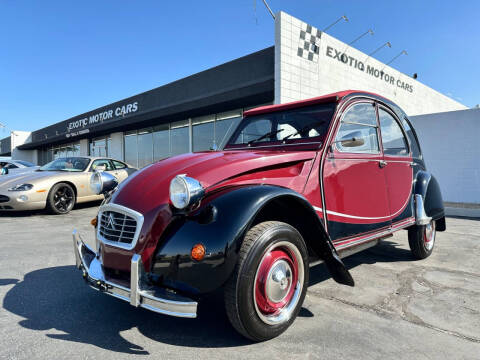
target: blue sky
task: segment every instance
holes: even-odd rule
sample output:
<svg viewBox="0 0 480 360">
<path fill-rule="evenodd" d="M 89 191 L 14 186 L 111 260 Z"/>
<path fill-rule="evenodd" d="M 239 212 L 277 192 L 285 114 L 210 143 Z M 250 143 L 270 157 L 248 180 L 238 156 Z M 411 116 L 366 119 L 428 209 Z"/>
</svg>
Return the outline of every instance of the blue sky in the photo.
<svg viewBox="0 0 480 360">
<path fill-rule="evenodd" d="M 1 0 L 0 8 L 0 123 L 6 124 L 9 130 L 35 130 L 112 102 L 167 83 L 272 45 L 274 41 L 274 23 L 260 0 L 255 0 L 219 1 L 143 1 L 111 0 L 74 2 L 70 1 L 35 1 Z M 347 43 L 369 28 L 373 28 L 376 35 L 362 39 L 355 44 L 361 51 L 370 52 L 386 41 L 392 42 L 392 49 L 383 49 L 374 56 L 385 63 L 405 48 L 410 55 L 398 58 L 392 65 L 406 74 L 419 73 L 419 80 L 471 107 L 480 102 L 479 28 L 480 0 L 450 1 L 421 0 L 412 1 L 268 0 L 274 11 L 283 10 L 322 29 L 345 13 L 351 21 L 340 23 L 328 31 L 332 35 Z M 0 137 L 8 136 L 8 132 L 0 130 Z"/>
</svg>

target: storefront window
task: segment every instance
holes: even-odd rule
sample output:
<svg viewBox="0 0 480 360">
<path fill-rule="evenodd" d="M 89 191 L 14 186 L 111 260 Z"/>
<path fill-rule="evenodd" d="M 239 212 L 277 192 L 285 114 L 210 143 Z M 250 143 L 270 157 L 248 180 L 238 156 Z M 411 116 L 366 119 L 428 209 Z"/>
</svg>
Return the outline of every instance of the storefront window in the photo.
<svg viewBox="0 0 480 360">
<path fill-rule="evenodd" d="M 178 154 L 188 153 L 190 149 L 190 145 L 189 126 L 188 120 L 177 122 L 171 124 L 171 156 L 180 155 Z"/>
<path fill-rule="evenodd" d="M 138 149 L 138 168 L 142 168 L 152 163 L 153 161 L 153 139 L 151 130 L 140 130 L 137 135 Z"/>
<path fill-rule="evenodd" d="M 124 158 L 126 163 L 134 167 L 138 167 L 138 163 L 137 158 L 138 154 L 137 141 L 137 134 L 135 130 L 134 132 L 126 133 L 124 137 Z"/>
<path fill-rule="evenodd" d="M 157 161 L 166 158 L 170 156 L 170 143 L 169 124 L 167 124 L 158 126 L 153 129 L 153 135 L 154 157 L 154 161 Z"/>
<path fill-rule="evenodd" d="M 233 111 L 217 114 L 217 118 L 215 124 L 215 142 L 218 148 L 221 148 L 231 135 L 240 122 L 242 118 L 242 111 L 240 110 Z"/>
<path fill-rule="evenodd" d="M 186 153 L 192 151 L 205 151 L 211 149 L 214 144 L 220 149 L 222 145 L 226 142 L 240 122 L 242 115 L 242 109 L 199 117 L 156 126 L 155 127 L 132 131 L 124 134 L 124 158 L 127 163 L 135 167 L 142 168 L 152 163 L 169 157 Z M 109 144 L 107 139 L 106 146 L 108 150 Z"/>
<path fill-rule="evenodd" d="M 64 157 L 80 156 L 80 147 L 79 143 L 72 143 L 70 144 L 62 145 L 58 147 L 47 149 L 42 150 L 43 155 L 39 158 L 39 163 L 45 164 L 53 160 Z"/>
<path fill-rule="evenodd" d="M 97 138 L 90 141 L 90 156 L 105 157 L 109 156 L 108 155 L 108 145 L 111 141 L 111 139 L 109 138 Z"/>
<path fill-rule="evenodd" d="M 206 116 L 192 119 L 193 151 L 203 151 L 208 150 L 213 147 L 214 134 L 215 130 L 214 125 L 215 116 L 213 115 L 211 116 Z"/>
</svg>

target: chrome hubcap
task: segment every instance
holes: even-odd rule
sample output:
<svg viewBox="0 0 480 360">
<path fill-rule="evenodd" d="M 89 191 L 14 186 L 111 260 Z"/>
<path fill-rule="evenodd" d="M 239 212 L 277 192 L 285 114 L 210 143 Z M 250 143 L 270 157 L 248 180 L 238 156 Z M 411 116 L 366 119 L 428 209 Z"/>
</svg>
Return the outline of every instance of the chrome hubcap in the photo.
<svg viewBox="0 0 480 360">
<path fill-rule="evenodd" d="M 258 266 L 253 287 L 253 298 L 256 312 L 260 319 L 267 324 L 272 325 L 280 324 L 290 319 L 298 303 L 303 288 L 304 276 L 304 267 L 302 258 L 300 253 L 296 246 L 286 240 L 273 245 L 266 250 Z"/>
<path fill-rule="evenodd" d="M 272 267 L 267 277 L 266 286 L 266 294 L 269 300 L 275 303 L 282 302 L 288 294 L 290 290 L 292 282 L 292 271 L 289 264 L 284 260 L 278 260 Z"/>
<path fill-rule="evenodd" d="M 425 248 L 429 251 L 433 248 L 435 240 L 436 231 L 435 227 L 435 223 L 436 222 L 432 221 L 430 223 L 425 226 L 424 235 L 424 240 Z"/>
</svg>

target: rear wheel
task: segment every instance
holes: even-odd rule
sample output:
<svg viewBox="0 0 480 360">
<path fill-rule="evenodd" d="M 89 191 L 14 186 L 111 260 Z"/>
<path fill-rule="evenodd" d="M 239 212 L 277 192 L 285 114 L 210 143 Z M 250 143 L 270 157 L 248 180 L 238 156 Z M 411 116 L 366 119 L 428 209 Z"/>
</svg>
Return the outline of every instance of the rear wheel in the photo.
<svg viewBox="0 0 480 360">
<path fill-rule="evenodd" d="M 276 337 L 285 331 L 294 321 L 303 303 L 306 292 L 309 276 L 308 255 L 306 246 L 299 232 L 289 224 L 273 221 L 269 221 L 257 225 L 248 231 L 243 241 L 237 265 L 225 289 L 225 301 L 227 314 L 234 328 L 244 336 L 255 341 L 263 341 Z"/>
<path fill-rule="evenodd" d="M 408 231 L 409 246 L 415 258 L 420 259 L 424 259 L 431 255 L 434 247 L 436 234 L 436 224 L 433 219 L 429 224 L 420 226 L 416 225 L 410 228 Z"/>
<path fill-rule="evenodd" d="M 66 214 L 70 212 L 73 208 L 75 204 L 76 200 L 75 193 L 73 189 L 69 184 L 65 183 L 58 183 L 53 186 L 49 193 L 47 201 L 47 206 L 50 212 L 54 214 Z"/>
</svg>

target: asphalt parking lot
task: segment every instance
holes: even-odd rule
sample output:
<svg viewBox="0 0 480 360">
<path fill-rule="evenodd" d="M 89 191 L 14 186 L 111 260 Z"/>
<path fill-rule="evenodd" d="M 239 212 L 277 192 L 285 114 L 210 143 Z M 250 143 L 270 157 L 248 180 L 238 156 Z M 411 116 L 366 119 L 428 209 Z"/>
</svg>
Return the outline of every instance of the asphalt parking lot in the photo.
<svg viewBox="0 0 480 360">
<path fill-rule="evenodd" d="M 279 338 L 264 343 L 252 344 L 237 334 L 230 326 L 224 313 L 221 296 L 213 296 L 208 303 L 200 304 L 199 317 L 193 320 L 167 317 L 132 307 L 128 304 L 96 292 L 86 286 L 74 266 L 71 237 L 71 229 L 78 228 L 89 241 L 93 241 L 93 231 L 89 222 L 96 214 L 97 206 L 84 206 L 65 216 L 53 216 L 40 213 L 12 215 L 0 214 L 0 353 L 1 359 L 118 359 L 131 357 L 236 359 L 263 358 L 383 359 L 387 358 L 418 359 L 480 359 L 480 221 L 447 218 L 447 232 L 438 234 L 435 253 L 425 261 L 414 261 L 410 254 L 406 235 L 403 231 L 373 248 L 345 259 L 357 285 L 351 288 L 335 284 L 321 264 L 311 270 L 311 282 L 304 307 L 293 326 Z"/>
</svg>

